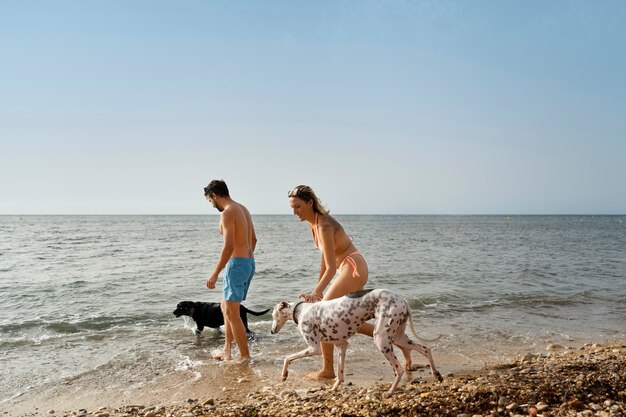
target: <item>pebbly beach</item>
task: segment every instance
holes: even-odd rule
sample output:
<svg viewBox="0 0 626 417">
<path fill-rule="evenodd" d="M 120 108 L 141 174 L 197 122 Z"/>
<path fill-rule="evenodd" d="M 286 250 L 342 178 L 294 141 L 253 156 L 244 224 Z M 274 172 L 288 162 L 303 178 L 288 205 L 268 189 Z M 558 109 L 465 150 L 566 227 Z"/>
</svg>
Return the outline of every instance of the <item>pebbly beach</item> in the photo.
<svg viewBox="0 0 626 417">
<path fill-rule="evenodd" d="M 247 375 L 240 373 L 250 364 L 232 364 L 225 367 L 225 372 L 218 381 L 206 381 L 195 389 L 174 393 L 160 387 L 160 398 L 146 396 L 123 400 L 103 391 L 100 396 L 108 398 L 108 405 L 91 406 L 68 402 L 69 408 L 46 408 L 49 404 L 28 404 L 2 411 L 2 416 L 125 417 L 271 416 L 449 416 L 453 417 L 496 416 L 626 416 L 626 342 L 609 342 L 601 344 L 588 343 L 580 347 L 551 344 L 542 351 L 529 352 L 473 370 L 445 374 L 443 383 L 434 382 L 425 371 L 407 373 L 397 392 L 387 399 L 383 394 L 389 386 L 389 381 L 362 380 L 358 374 L 348 372 L 347 382 L 336 391 L 330 391 L 331 383 L 306 381 L 298 374 L 281 383 L 278 373 L 264 381 L 257 379 L 253 370 Z"/>
</svg>

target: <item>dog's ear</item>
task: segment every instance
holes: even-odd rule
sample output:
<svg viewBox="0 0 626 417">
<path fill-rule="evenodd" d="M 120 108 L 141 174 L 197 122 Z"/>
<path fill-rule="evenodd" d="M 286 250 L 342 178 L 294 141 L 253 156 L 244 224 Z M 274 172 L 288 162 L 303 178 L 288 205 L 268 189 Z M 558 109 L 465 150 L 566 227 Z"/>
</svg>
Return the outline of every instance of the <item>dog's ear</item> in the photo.
<svg viewBox="0 0 626 417">
<path fill-rule="evenodd" d="M 289 305 L 286 301 L 282 301 L 280 304 L 280 309 L 284 309 L 289 307 Z"/>
</svg>

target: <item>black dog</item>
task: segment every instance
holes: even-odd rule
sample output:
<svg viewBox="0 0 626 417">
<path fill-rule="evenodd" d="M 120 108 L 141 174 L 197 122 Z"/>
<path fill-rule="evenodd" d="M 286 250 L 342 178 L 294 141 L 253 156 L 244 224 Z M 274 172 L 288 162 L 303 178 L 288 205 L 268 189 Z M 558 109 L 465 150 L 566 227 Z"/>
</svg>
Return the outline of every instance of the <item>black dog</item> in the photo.
<svg viewBox="0 0 626 417">
<path fill-rule="evenodd" d="M 196 334 L 200 334 L 205 327 L 208 327 L 217 329 L 224 324 L 224 318 L 220 307 L 220 303 L 206 302 L 182 301 L 177 306 L 173 313 L 177 317 L 183 315 L 190 316 L 196 323 L 197 327 Z M 263 315 L 270 311 L 269 309 L 261 312 L 256 312 L 248 309 L 240 304 L 240 315 L 247 333 L 250 334 L 251 332 L 248 327 L 247 317 L 247 313 L 257 316 Z"/>
</svg>

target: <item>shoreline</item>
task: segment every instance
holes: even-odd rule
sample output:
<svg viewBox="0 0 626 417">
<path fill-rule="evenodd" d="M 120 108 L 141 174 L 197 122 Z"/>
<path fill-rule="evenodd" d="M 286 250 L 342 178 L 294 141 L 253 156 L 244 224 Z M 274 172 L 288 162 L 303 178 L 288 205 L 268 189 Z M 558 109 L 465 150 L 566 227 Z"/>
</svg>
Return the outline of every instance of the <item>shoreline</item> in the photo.
<svg viewBox="0 0 626 417">
<path fill-rule="evenodd" d="M 414 414 L 450 416 L 505 415 L 575 416 L 578 411 L 591 410 L 593 415 L 609 416 L 626 415 L 626 340 L 566 348 L 556 343 L 542 349 L 525 349 L 505 360 L 499 359 L 492 363 L 485 362 L 480 366 L 444 366 L 441 359 L 435 362 L 444 376 L 444 383 L 434 382 L 428 367 L 405 375 L 396 393 L 390 399 L 382 396 L 393 378 L 392 370 L 382 357 L 364 364 L 351 363 L 348 355 L 346 367 L 346 382 L 335 392 L 330 391 L 333 382 L 304 381 L 302 377 L 318 365 L 316 360 L 293 363 L 287 382 L 280 381 L 280 362 L 255 357 L 251 364 L 221 363 L 219 378 L 202 377 L 202 370 L 172 378 L 158 378 L 137 388 L 123 386 L 112 389 L 106 387 L 86 393 L 81 389 L 88 375 L 68 380 L 39 395 L 26 395 L 15 403 L 0 406 L 0 416 L 66 416 L 131 417 L 256 415 L 260 416 L 323 415 L 369 416 Z M 423 363 L 416 354 L 416 363 Z"/>
</svg>

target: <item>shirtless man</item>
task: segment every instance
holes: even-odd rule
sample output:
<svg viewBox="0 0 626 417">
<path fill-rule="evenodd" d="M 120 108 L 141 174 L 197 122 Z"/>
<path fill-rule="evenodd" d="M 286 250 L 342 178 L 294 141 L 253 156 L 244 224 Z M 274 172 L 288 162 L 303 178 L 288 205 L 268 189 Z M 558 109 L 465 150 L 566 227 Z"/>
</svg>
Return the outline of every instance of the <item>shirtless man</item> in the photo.
<svg viewBox="0 0 626 417">
<path fill-rule="evenodd" d="M 250 358 L 248 343 L 245 328 L 239 313 L 240 304 L 246 297 L 255 269 L 255 263 L 253 255 L 257 241 L 252 218 L 246 207 L 231 199 L 227 186 L 223 180 L 212 180 L 204 190 L 205 198 L 221 213 L 219 229 L 224 238 L 224 245 L 219 260 L 206 284 L 209 289 L 214 289 L 220 272 L 225 269 L 223 291 L 224 298 L 221 303 L 221 308 L 224 318 L 226 334 L 225 344 L 223 352 L 216 353 L 212 356 L 217 359 L 232 360 L 232 347 L 233 337 L 238 347 L 241 359 L 245 360 Z"/>
</svg>

